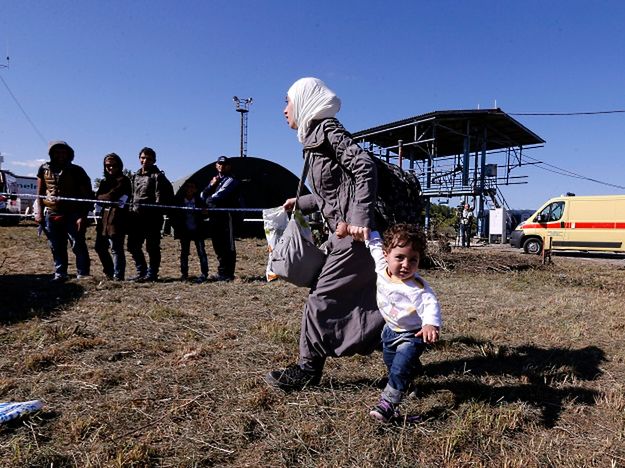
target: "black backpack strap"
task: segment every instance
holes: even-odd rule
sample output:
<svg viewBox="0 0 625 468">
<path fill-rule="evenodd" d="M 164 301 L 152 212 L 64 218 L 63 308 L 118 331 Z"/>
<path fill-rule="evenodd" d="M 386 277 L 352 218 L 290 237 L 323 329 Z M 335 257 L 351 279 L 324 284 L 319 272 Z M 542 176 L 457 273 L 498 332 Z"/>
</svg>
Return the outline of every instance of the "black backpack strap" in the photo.
<svg viewBox="0 0 625 468">
<path fill-rule="evenodd" d="M 298 208 L 298 204 L 300 195 L 308 172 L 309 166 L 309 158 L 304 149 L 303 153 L 304 159 L 304 165 L 301 177 L 298 184 L 298 187 L 296 195 L 296 199 L 294 207 L 294 210 Z"/>
</svg>

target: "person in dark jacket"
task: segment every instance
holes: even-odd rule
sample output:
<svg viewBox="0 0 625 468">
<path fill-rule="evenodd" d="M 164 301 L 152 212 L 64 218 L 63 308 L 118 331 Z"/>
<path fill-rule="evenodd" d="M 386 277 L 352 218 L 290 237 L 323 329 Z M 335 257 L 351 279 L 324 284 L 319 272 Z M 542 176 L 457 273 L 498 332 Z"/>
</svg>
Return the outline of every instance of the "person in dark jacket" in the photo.
<svg viewBox="0 0 625 468">
<path fill-rule="evenodd" d="M 144 147 L 139 154 L 139 160 L 142 167 L 131 177 L 132 187 L 132 199 L 131 210 L 129 214 L 129 225 L 127 249 L 131 254 L 136 268 L 136 275 L 130 280 L 137 281 L 157 281 L 161 262 L 161 231 L 163 224 L 163 210 L 157 205 L 168 205 L 173 202 L 173 189 L 171 183 L 155 164 L 156 160 L 156 153 L 152 148 Z M 149 262 L 148 266 L 142 248 L 145 241 Z"/>
<path fill-rule="evenodd" d="M 103 267 L 103 271 L 107 278 L 119 281 L 123 281 L 125 277 L 126 260 L 124 250 L 124 243 L 127 229 L 128 217 L 128 207 L 127 203 L 132 191 L 130 179 L 123 172 L 123 161 L 116 153 L 110 153 L 104 157 L 104 176 L 96 192 L 96 200 L 111 202 L 100 204 L 101 210 L 101 218 L 97 224 L 95 248 Z"/>
<path fill-rule="evenodd" d="M 37 194 L 46 198 L 38 198 L 36 202 L 36 214 L 35 219 L 45 233 L 52 252 L 55 271 L 53 281 L 62 282 L 67 280 L 68 261 L 67 246 L 69 240 L 76 259 L 77 280 L 90 276 L 90 259 L 85 237 L 88 213 L 93 205 L 83 200 L 93 199 L 93 191 L 91 187 L 91 180 L 82 167 L 72 163 L 75 155 L 73 150 L 65 141 L 52 141 L 49 146 L 50 161 L 43 164 L 39 169 L 37 175 Z M 78 199 L 84 201 L 60 200 L 55 197 L 64 197 Z"/>
<path fill-rule="evenodd" d="M 205 245 L 205 239 L 207 236 L 206 222 L 204 221 L 208 213 L 200 208 L 206 208 L 206 205 L 199 195 L 196 183 L 188 179 L 183 185 L 179 193 L 175 198 L 173 203 L 177 206 L 184 207 L 185 209 L 175 210 L 172 215 L 172 223 L 174 231 L 174 238 L 179 239 L 180 245 L 180 262 L 181 280 L 185 281 L 188 279 L 190 246 L 192 240 L 195 245 L 199 260 L 201 273 L 195 280 L 196 283 L 202 283 L 206 281 L 208 277 L 208 260 Z"/>
<path fill-rule="evenodd" d="M 311 288 L 303 311 L 298 362 L 284 369 L 269 372 L 264 378 L 270 385 L 288 390 L 319 384 L 326 358 L 370 353 L 380 347 L 384 322 L 376 304 L 376 275 L 373 261 L 364 242 L 375 227 L 374 205 L 377 191 L 377 171 L 373 157 L 359 147 L 335 117 L 340 107 L 340 100 L 320 79 L 304 78 L 295 82 L 288 91 L 284 114 L 290 127 L 297 130 L 298 138 L 303 145 L 304 156 L 309 163 L 308 182 L 312 190 L 311 194 L 300 197 L 298 206 L 305 214 L 320 209 L 330 232 L 327 244 L 327 258 L 315 285 Z M 295 198 L 290 198 L 283 205 L 288 212 L 294 208 Z M 335 232 L 340 224 L 346 232 L 339 237 Z"/>
<path fill-rule="evenodd" d="M 213 281 L 233 281 L 236 263 L 236 252 L 233 223 L 235 216 L 232 212 L 210 212 L 209 217 L 210 233 L 214 250 L 218 261 L 217 274 L 210 278 Z M 228 157 L 220 156 L 216 163 L 217 174 L 206 188 L 202 191 L 201 196 L 209 207 L 222 208 L 236 208 L 240 206 L 240 182 L 231 174 L 231 163 Z"/>
</svg>

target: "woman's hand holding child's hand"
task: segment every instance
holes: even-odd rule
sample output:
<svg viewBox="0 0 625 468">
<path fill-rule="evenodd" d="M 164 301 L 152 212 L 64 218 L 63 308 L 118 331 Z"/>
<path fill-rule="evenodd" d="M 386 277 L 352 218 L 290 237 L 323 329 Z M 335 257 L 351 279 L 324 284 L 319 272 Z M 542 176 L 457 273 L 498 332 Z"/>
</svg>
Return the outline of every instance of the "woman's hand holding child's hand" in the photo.
<svg viewBox="0 0 625 468">
<path fill-rule="evenodd" d="M 335 232 L 338 238 L 343 238 L 349 235 L 355 240 L 360 241 L 364 241 L 369 239 L 370 232 L 371 232 L 369 228 L 365 227 L 350 225 L 343 221 L 342 221 L 337 224 Z"/>
<path fill-rule="evenodd" d="M 342 221 L 338 223 L 335 232 L 336 236 L 341 239 L 347 236 L 348 232 L 348 225 L 346 222 Z"/>
</svg>

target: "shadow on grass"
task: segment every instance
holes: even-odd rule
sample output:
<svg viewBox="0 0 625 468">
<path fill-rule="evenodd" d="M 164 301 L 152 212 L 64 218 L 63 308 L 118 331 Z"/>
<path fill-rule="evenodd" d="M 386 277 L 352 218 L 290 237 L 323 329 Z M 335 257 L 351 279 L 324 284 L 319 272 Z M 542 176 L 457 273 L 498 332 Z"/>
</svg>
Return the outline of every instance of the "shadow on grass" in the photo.
<svg viewBox="0 0 625 468">
<path fill-rule="evenodd" d="M 419 395 L 431 393 L 441 390 L 448 390 L 454 394 L 454 408 L 465 402 L 484 402 L 494 406 L 504 403 L 523 402 L 541 410 L 541 422 L 546 429 L 554 427 L 563 409 L 564 402 L 573 401 L 577 404 L 593 405 L 595 401 L 595 397 L 599 395 L 597 391 L 574 386 L 569 386 L 557 389 L 544 384 L 523 384 L 493 387 L 479 382 L 466 379 L 450 379 L 444 382 L 431 384 L 418 385 Z"/>
<path fill-rule="evenodd" d="M 57 419 L 62 415 L 56 411 L 49 411 L 41 410 L 31 414 L 26 414 L 17 418 L 7 421 L 0 425 L 0 437 L 2 437 L 16 432 L 23 429 L 24 426 L 30 424 L 39 425 L 45 424 L 53 420 Z M 44 435 L 39 432 L 37 440 L 41 442 Z M 50 440 L 47 437 L 42 440 Z"/>
<path fill-rule="evenodd" d="M 84 289 L 81 285 L 71 282 L 56 284 L 50 282 L 51 275 L 1 275 L 0 280 L 0 289 L 2 293 L 0 299 L 0 323 L 5 324 L 17 322 L 36 317 L 46 317 L 62 306 L 77 301 L 84 293 Z"/>
<path fill-rule="evenodd" d="M 621 253 L 611 252 L 590 252 L 568 251 L 552 251 L 552 256 L 575 258 L 602 259 L 606 259 L 621 260 L 625 262 L 625 254 Z"/>
<path fill-rule="evenodd" d="M 416 391 L 419 399 L 444 390 L 453 394 L 453 403 L 438 408 L 423 415 L 424 419 L 443 419 L 454 409 L 467 402 L 482 402 L 495 406 L 505 403 L 523 402 L 541 411 L 541 423 L 547 428 L 555 426 L 567 402 L 592 406 L 601 392 L 579 386 L 578 381 L 592 381 L 602 374 L 599 366 L 606 360 L 604 351 L 595 346 L 573 349 L 556 347 L 542 348 L 534 346 L 506 347 L 468 337 L 459 337 L 439 344 L 438 347 L 453 346 L 463 346 L 472 356 L 427 364 L 423 367 L 424 375 L 436 380 L 417 379 Z M 374 387 L 382 390 L 388 379 L 365 378 L 344 382 L 332 380 L 330 387 L 343 390 L 358 387 Z M 485 376 L 498 376 L 502 384 L 490 385 L 480 381 Z M 322 383 L 321 387 L 328 386 L 327 381 Z"/>
<path fill-rule="evenodd" d="M 474 347 L 480 351 L 481 355 L 429 364 L 424 367 L 425 374 L 431 377 L 445 377 L 445 379 L 434 382 L 423 383 L 418 386 L 419 395 L 423 395 L 441 390 L 447 390 L 454 394 L 454 405 L 469 401 L 480 401 L 495 405 L 504 402 L 524 402 L 541 409 L 542 421 L 546 427 L 553 427 L 562 411 L 565 402 L 572 401 L 582 404 L 593 405 L 599 392 L 581 387 L 575 383 L 580 380 L 594 380 L 602 373 L 599 366 L 606 360 L 604 351 L 594 345 L 579 349 L 559 348 L 542 348 L 534 346 L 522 346 L 514 348 L 496 347 L 490 342 L 484 342 L 464 337 L 460 337 L 445 344 L 461 343 L 466 346 Z M 495 386 L 484 384 L 478 380 L 483 376 L 501 376 L 510 380 L 516 380 L 520 383 Z"/>
<path fill-rule="evenodd" d="M 240 275 L 239 277 L 241 282 L 246 283 L 256 283 L 254 282 L 266 283 L 268 282 L 265 275 Z"/>
</svg>

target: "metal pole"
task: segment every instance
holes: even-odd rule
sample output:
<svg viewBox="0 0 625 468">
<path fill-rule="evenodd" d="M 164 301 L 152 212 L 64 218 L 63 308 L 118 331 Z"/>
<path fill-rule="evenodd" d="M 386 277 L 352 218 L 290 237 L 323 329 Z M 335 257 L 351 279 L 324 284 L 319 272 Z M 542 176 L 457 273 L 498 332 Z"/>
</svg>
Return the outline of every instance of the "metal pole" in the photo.
<svg viewBox="0 0 625 468">
<path fill-rule="evenodd" d="M 244 112 L 240 112 L 240 157 L 244 157 Z"/>
<path fill-rule="evenodd" d="M 240 123 L 241 128 L 240 131 L 240 157 L 245 157 L 247 153 L 247 114 L 249 111 L 249 106 L 253 103 L 253 98 L 239 98 L 235 95 L 233 99 L 236 108 L 235 110 L 241 114 Z"/>
<path fill-rule="evenodd" d="M 466 133 L 464 137 L 464 150 L 462 162 L 462 186 L 468 186 L 470 167 L 470 123 L 471 122 L 467 121 Z"/>
<path fill-rule="evenodd" d="M 479 236 L 482 238 L 486 237 L 486 216 L 484 212 L 485 169 L 487 144 L 487 128 L 484 126 L 482 138 L 482 147 L 480 163 L 479 186 L 479 209 L 478 213 L 479 229 Z"/>
</svg>

